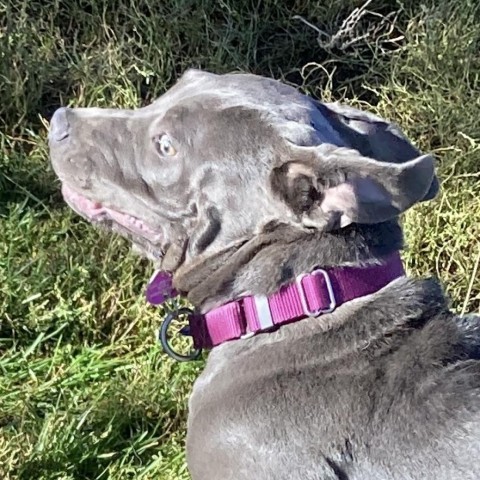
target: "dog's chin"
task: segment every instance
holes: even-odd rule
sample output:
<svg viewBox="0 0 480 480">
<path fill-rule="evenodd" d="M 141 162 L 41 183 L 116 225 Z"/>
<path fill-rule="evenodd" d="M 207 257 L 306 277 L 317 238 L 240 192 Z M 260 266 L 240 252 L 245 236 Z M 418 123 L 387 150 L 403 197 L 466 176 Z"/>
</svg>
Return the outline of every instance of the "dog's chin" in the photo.
<svg viewBox="0 0 480 480">
<path fill-rule="evenodd" d="M 94 226 L 104 231 L 116 234 L 127 240 L 131 243 L 131 252 L 144 259 L 151 261 L 156 269 L 161 269 L 162 262 L 165 255 L 165 248 L 163 245 L 150 242 L 147 238 L 140 236 L 117 222 L 110 219 L 92 219 L 79 212 L 77 212 Z"/>
<path fill-rule="evenodd" d="M 137 237 L 127 233 L 121 232 L 121 227 L 116 227 L 109 229 L 112 231 L 119 234 L 131 242 L 131 250 L 133 254 L 152 263 L 155 269 L 160 270 L 164 270 L 162 266 L 165 255 L 166 248 L 162 246 L 152 244 L 143 238 Z"/>
</svg>

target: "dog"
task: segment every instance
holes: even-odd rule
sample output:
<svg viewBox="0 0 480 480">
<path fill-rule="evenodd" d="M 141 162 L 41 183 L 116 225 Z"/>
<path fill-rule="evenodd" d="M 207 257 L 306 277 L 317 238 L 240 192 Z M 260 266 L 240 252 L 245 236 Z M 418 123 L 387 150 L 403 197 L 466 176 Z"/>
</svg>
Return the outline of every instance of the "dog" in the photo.
<svg viewBox="0 0 480 480">
<path fill-rule="evenodd" d="M 52 117 L 49 138 L 51 160 L 67 203 L 87 220 L 129 238 L 136 249 L 173 277 L 173 287 L 196 307 L 190 326 L 197 346 L 211 348 L 205 369 L 195 383 L 189 404 L 187 461 L 193 480 L 415 480 L 480 480 L 480 317 L 453 315 L 438 280 L 405 277 L 398 252 L 404 247 L 399 215 L 417 203 L 433 199 L 440 190 L 432 155 L 421 155 L 395 124 L 345 105 L 319 102 L 278 81 L 248 74 L 220 75 L 189 69 L 171 89 L 150 105 L 136 110 L 84 108 L 59 108 Z"/>
</svg>

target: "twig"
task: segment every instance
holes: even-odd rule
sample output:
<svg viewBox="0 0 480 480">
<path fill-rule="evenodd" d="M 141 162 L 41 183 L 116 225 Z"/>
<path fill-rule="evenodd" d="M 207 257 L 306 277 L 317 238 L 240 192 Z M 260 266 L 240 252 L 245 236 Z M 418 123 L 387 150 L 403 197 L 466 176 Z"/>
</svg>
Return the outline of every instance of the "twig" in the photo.
<svg viewBox="0 0 480 480">
<path fill-rule="evenodd" d="M 292 19 L 298 19 L 318 33 L 317 40 L 320 47 L 326 50 L 330 50 L 334 47 L 343 50 L 358 44 L 371 38 L 376 47 L 383 50 L 381 44 L 386 43 L 394 43 L 404 39 L 403 35 L 399 35 L 391 40 L 389 37 L 394 31 L 399 12 L 391 12 L 386 15 L 371 11 L 367 8 L 373 0 L 367 0 L 361 7 L 355 8 L 341 24 L 340 28 L 332 35 L 322 30 L 308 21 L 300 15 L 295 15 Z M 355 37 L 354 33 L 358 28 L 359 23 L 367 14 L 382 19 L 379 23 L 369 25 L 363 33 L 358 33 Z"/>
</svg>

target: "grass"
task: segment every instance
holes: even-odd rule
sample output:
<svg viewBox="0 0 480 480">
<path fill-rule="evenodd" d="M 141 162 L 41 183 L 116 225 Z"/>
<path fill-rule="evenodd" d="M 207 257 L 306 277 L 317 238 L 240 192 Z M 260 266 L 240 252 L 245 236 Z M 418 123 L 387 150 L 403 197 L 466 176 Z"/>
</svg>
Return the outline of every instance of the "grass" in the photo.
<svg viewBox="0 0 480 480">
<path fill-rule="evenodd" d="M 218 72 L 241 70 L 272 76 L 294 84 L 316 97 L 348 101 L 395 120 L 424 151 L 432 151 L 438 158 L 443 191 L 437 201 L 416 207 L 403 218 L 409 245 L 404 257 L 411 274 L 440 276 L 457 312 L 480 312 L 480 122 L 480 9 L 476 0 L 403 1 L 373 0 L 367 9 L 388 19 L 366 12 L 354 30 L 338 36 L 339 42 L 331 42 L 294 16 L 298 15 L 332 36 L 360 2 L 355 0 L 305 1 L 171 0 L 167 2 L 111 0 L 0 0 L 0 305 L 0 478 L 6 480 L 187 479 L 184 446 L 187 397 L 202 364 L 178 364 L 169 360 L 155 344 L 154 333 L 164 312 L 147 306 L 142 295 L 151 267 L 131 254 L 125 242 L 93 230 L 65 207 L 49 164 L 45 137 L 48 119 L 58 105 L 134 107 L 148 103 L 168 88 L 187 66 L 194 66 Z M 369 30 L 368 38 L 354 38 Z"/>
</svg>

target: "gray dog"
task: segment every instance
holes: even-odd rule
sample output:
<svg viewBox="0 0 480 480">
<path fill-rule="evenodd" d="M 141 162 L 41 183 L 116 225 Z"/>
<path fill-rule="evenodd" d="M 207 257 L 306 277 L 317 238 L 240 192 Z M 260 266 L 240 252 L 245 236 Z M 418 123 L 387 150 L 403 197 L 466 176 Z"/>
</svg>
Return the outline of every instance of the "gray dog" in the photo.
<svg viewBox="0 0 480 480">
<path fill-rule="evenodd" d="M 416 203 L 434 198 L 438 190 L 432 156 L 420 154 L 395 126 L 375 116 L 348 107 L 318 102 L 277 81 L 251 75 L 215 75 L 190 69 L 176 85 L 151 105 L 137 110 L 59 109 L 52 118 L 50 136 L 51 160 L 63 186 L 64 198 L 81 216 L 126 236 L 164 271 L 172 273 L 175 288 L 197 308 L 197 345 L 213 347 L 205 370 L 195 384 L 190 402 L 187 448 L 188 465 L 194 480 L 421 479 L 442 480 L 480 480 L 480 317 L 459 318 L 449 312 L 443 290 L 436 281 L 405 278 L 397 257 L 404 241 L 397 216 Z"/>
</svg>

